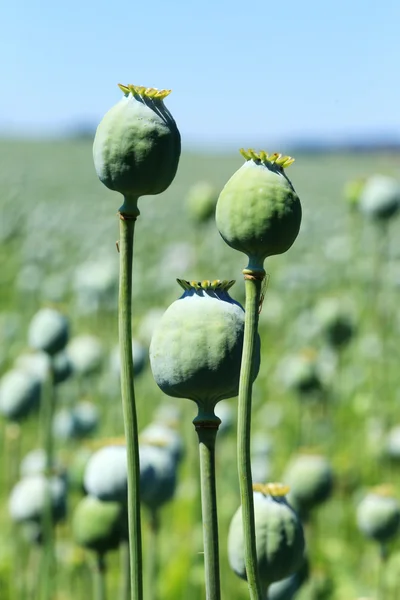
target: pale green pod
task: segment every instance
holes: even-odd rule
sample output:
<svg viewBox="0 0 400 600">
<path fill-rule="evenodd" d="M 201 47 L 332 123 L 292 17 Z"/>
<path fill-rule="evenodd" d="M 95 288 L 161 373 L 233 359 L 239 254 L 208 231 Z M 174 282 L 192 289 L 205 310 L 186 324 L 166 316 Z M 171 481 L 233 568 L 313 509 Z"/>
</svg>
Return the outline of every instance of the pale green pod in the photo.
<svg viewBox="0 0 400 600">
<path fill-rule="evenodd" d="M 279 484 L 254 484 L 254 510 L 257 556 L 257 564 L 260 580 L 266 589 L 272 583 L 283 579 L 296 572 L 303 564 L 305 543 L 302 525 L 298 516 L 288 503 L 285 496 L 288 488 Z M 233 517 L 230 526 L 228 536 L 228 555 L 230 566 L 239 577 L 246 580 L 246 573 L 244 555 L 244 546 L 242 513 L 241 506 Z"/>
<path fill-rule="evenodd" d="M 360 211 L 368 217 L 377 221 L 387 221 L 397 214 L 400 208 L 400 183 L 393 178 L 381 175 L 373 175 L 367 180 L 361 193 L 359 203 Z"/>
<path fill-rule="evenodd" d="M 212 185 L 207 182 L 200 181 L 192 186 L 190 189 L 186 199 L 186 203 L 189 215 L 192 220 L 197 223 L 204 223 L 210 220 L 214 216 L 218 195 L 218 194 Z"/>
<path fill-rule="evenodd" d="M 93 147 L 94 164 L 99 178 L 105 186 L 124 195 L 137 198 L 140 196 L 158 194 L 167 189 L 176 175 L 181 149 L 180 135 L 173 117 L 165 106 L 163 101 L 170 91 L 131 85 L 125 86 L 119 85 L 125 96 L 105 114 L 97 129 Z"/>
<path fill-rule="evenodd" d="M 57 310 L 50 308 L 41 308 L 34 316 L 29 326 L 28 336 L 29 344 L 34 349 L 43 351 L 50 355 L 54 355 L 64 349 L 68 341 L 69 335 L 69 324 L 67 318 Z"/>
<path fill-rule="evenodd" d="M 126 510 L 122 504 L 113 501 L 109 502 L 102 501 L 90 496 L 86 496 L 78 503 L 73 514 L 72 525 L 73 536 L 77 544 L 86 548 L 97 552 L 101 554 L 105 553 L 118 547 L 121 540 L 126 538 L 127 534 L 127 517 Z"/>
<path fill-rule="evenodd" d="M 385 543 L 398 534 L 400 526 L 400 506 L 398 501 L 393 495 L 393 490 L 388 486 L 378 486 L 370 491 L 359 504 L 357 508 L 357 524 L 360 531 L 367 537 L 381 543 Z"/>
<path fill-rule="evenodd" d="M 294 160 L 289 157 L 276 154 L 268 156 L 264 151 L 257 154 L 253 151 L 241 151 L 246 160 L 245 164 L 232 176 L 223 189 L 218 199 L 216 211 L 216 223 L 222 237 L 229 246 L 246 254 L 249 258 L 249 268 L 262 269 L 266 257 L 283 253 L 291 247 L 299 232 L 302 214 L 300 201 L 283 168 L 290 165 Z"/>
<path fill-rule="evenodd" d="M 332 467 L 328 459 L 320 454 L 300 454 L 294 457 L 290 462 L 282 479 L 290 486 L 289 501 L 303 518 L 307 518 L 311 510 L 312 510 L 327 500 L 332 494 L 334 482 L 334 476 Z"/>
<path fill-rule="evenodd" d="M 170 396 L 191 399 L 205 412 L 212 412 L 217 402 L 237 395 L 243 343 L 244 321 L 244 309 L 228 295 L 228 290 L 234 282 L 220 281 L 186 282 L 178 279 L 178 282 L 185 290 L 183 295 L 169 307 L 155 329 L 150 346 L 150 361 L 153 374 L 156 382 L 163 392 Z M 254 380 L 258 372 L 260 357 L 260 350 L 258 341 L 254 369 Z"/>
</svg>

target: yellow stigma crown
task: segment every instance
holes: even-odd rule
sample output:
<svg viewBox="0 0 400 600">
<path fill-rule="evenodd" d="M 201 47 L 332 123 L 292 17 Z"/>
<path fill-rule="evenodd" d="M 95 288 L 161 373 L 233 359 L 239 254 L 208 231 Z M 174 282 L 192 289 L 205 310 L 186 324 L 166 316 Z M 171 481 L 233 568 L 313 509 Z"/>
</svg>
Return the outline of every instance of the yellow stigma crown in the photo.
<svg viewBox="0 0 400 600">
<path fill-rule="evenodd" d="M 126 96 L 130 93 L 134 96 L 139 96 L 151 99 L 163 100 L 170 94 L 172 90 L 164 90 L 166 89 L 159 90 L 156 88 L 147 88 L 144 86 L 137 86 L 130 84 L 127 85 L 119 84 L 117 85 Z"/>
<path fill-rule="evenodd" d="M 264 484 L 258 483 L 254 483 L 252 487 L 254 492 L 261 492 L 264 496 L 269 495 L 275 497 L 281 497 L 285 496 L 290 491 L 290 487 L 281 483 L 268 483 Z"/>
<path fill-rule="evenodd" d="M 270 163 L 275 164 L 283 168 L 289 167 L 295 160 L 294 158 L 289 156 L 278 153 L 273 153 L 268 155 L 268 153 L 264 151 L 261 151 L 257 153 L 252 149 L 247 149 L 247 151 L 243 148 L 239 150 L 241 154 L 247 161 L 252 160 L 258 163 Z"/>
</svg>

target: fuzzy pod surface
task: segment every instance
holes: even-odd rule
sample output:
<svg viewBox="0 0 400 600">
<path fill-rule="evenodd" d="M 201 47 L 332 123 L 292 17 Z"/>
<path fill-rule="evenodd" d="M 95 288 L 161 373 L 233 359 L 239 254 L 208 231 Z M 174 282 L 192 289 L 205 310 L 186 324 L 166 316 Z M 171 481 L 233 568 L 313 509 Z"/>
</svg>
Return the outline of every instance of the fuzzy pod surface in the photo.
<svg viewBox="0 0 400 600">
<path fill-rule="evenodd" d="M 277 154 L 268 156 L 265 152 L 256 153 L 251 150 L 240 150 L 246 161 L 239 170 L 234 173 L 221 192 L 216 206 L 216 221 L 219 232 L 226 243 L 233 248 L 249 256 L 250 264 L 260 268 L 268 256 L 284 253 L 292 246 L 299 232 L 302 215 L 300 200 L 284 170 L 295 159 Z"/>
<path fill-rule="evenodd" d="M 254 507 L 257 559 L 257 564 L 260 580 L 266 588 L 272 583 L 285 578 L 296 572 L 301 566 L 303 562 L 305 545 L 303 529 L 299 517 L 288 503 L 284 494 L 289 489 L 278 484 L 255 484 L 254 499 Z M 228 556 L 230 565 L 234 572 L 242 579 L 246 579 L 246 572 L 244 556 L 244 546 L 242 513 L 241 506 L 234 515 L 230 524 L 228 536 Z"/>
<path fill-rule="evenodd" d="M 365 536 L 382 543 L 385 543 L 398 534 L 400 523 L 400 506 L 398 500 L 392 496 L 391 491 L 385 486 L 379 486 L 369 492 L 359 504 L 357 508 L 357 524 L 359 529 Z"/>
<path fill-rule="evenodd" d="M 28 332 L 28 337 L 29 345 L 34 349 L 43 351 L 50 355 L 54 355 L 64 349 L 68 341 L 69 335 L 69 326 L 68 319 L 62 314 L 55 309 L 47 308 L 43 308 L 35 314 L 30 324 Z"/>
<path fill-rule="evenodd" d="M 0 414 L 11 420 L 19 420 L 24 418 L 39 405 L 41 390 L 41 384 L 39 379 L 34 375 L 19 369 L 12 369 L 4 374 L 0 381 Z"/>
<path fill-rule="evenodd" d="M 234 281 L 215 281 L 191 282 L 177 280 L 184 289 L 183 295 L 168 308 L 155 329 L 150 346 L 150 360 L 152 372 L 156 382 L 163 392 L 170 396 L 190 399 L 196 402 L 199 407 L 212 410 L 217 402 L 237 395 L 242 352 L 245 314 L 242 306 L 231 298 L 228 292 Z M 253 368 L 253 379 L 257 375 L 260 362 L 260 344 L 258 339 Z"/>
<path fill-rule="evenodd" d="M 77 505 L 74 512 L 72 522 L 72 531 L 75 542 L 79 545 L 102 554 L 117 548 L 122 539 L 126 539 L 128 526 L 126 510 L 123 505 L 115 501 L 105 502 L 91 496 L 85 496 Z"/>
<path fill-rule="evenodd" d="M 105 186 L 126 196 L 135 197 L 158 194 L 168 188 L 175 176 L 177 170 L 181 149 L 180 133 L 172 116 L 162 101 L 171 91 L 130 85 L 119 85 L 125 96 L 105 114 L 97 129 L 93 147 L 93 153 L 95 168 L 99 178 Z"/>
</svg>

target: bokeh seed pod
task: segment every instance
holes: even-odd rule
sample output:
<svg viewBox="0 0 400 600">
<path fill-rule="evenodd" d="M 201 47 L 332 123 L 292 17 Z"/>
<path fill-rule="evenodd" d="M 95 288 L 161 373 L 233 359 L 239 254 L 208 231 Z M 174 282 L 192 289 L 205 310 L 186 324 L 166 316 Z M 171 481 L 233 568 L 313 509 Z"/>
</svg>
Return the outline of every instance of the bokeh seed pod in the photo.
<svg viewBox="0 0 400 600">
<path fill-rule="evenodd" d="M 50 491 L 51 506 L 53 521 L 57 521 L 65 517 L 66 511 L 66 503 L 67 493 L 65 481 L 61 478 L 57 477 L 46 478 L 43 474 L 38 474 L 25 477 L 16 484 L 11 492 L 9 500 L 9 511 L 12 519 L 17 522 L 22 522 L 31 521 L 40 522 L 43 518 L 45 509 L 47 505 L 47 499 Z"/>
<path fill-rule="evenodd" d="M 171 500 L 175 492 L 177 477 L 177 468 L 178 464 L 173 455 L 166 448 L 148 445 L 140 445 L 140 458 L 141 474 L 148 473 L 146 478 L 141 476 L 141 502 L 151 510 L 158 510 L 162 505 Z"/>
<path fill-rule="evenodd" d="M 122 539 L 126 539 L 128 526 L 126 509 L 123 505 L 115 501 L 105 502 L 91 496 L 85 496 L 77 505 L 74 512 L 72 520 L 72 530 L 74 539 L 77 544 L 100 554 L 103 554 L 118 547 Z"/>
<path fill-rule="evenodd" d="M 136 340 L 132 339 L 132 353 L 134 373 L 135 375 L 139 375 L 143 370 L 146 364 L 147 358 L 147 354 L 146 350 L 142 344 Z M 120 375 L 121 364 L 120 357 L 120 349 L 117 345 L 111 352 L 110 360 L 110 364 L 111 370 L 113 374 L 119 377 Z"/>
<path fill-rule="evenodd" d="M 43 351 L 50 355 L 54 355 L 64 349 L 68 341 L 69 333 L 69 326 L 67 318 L 62 314 L 56 310 L 49 308 L 43 308 L 36 313 L 30 323 L 28 333 L 28 337 L 29 345 L 34 349 Z"/>
<path fill-rule="evenodd" d="M 252 150 L 241 150 L 246 162 L 228 181 L 219 196 L 216 211 L 216 223 L 221 236 L 229 246 L 247 255 L 250 261 L 249 267 L 262 269 L 265 258 L 269 256 L 284 253 L 291 247 L 299 232 L 302 215 L 300 200 L 284 170 L 295 159 L 277 154 L 267 155 L 264 151 L 257 154 Z"/>
<path fill-rule="evenodd" d="M 182 437 L 175 429 L 161 422 L 152 422 L 141 431 L 139 437 L 140 446 L 157 446 L 169 452 L 169 453 L 177 464 L 182 458 L 184 450 Z"/>
<path fill-rule="evenodd" d="M 96 336 L 90 335 L 80 335 L 71 339 L 66 350 L 75 372 L 82 376 L 88 376 L 97 372 L 101 369 L 103 356 L 103 347 L 101 342 Z"/>
<path fill-rule="evenodd" d="M 361 212 L 371 219 L 378 221 L 386 221 L 390 219 L 399 211 L 400 205 L 400 183 L 393 178 L 380 175 L 372 175 L 366 182 L 360 196 L 359 205 Z"/>
<path fill-rule="evenodd" d="M 374 488 L 362 499 L 357 508 L 356 515 L 358 528 L 365 536 L 381 543 L 385 543 L 398 534 L 400 525 L 400 506 L 398 501 L 393 495 L 393 490 L 388 486 L 379 486 Z"/>
<path fill-rule="evenodd" d="M 175 176 L 180 156 L 181 144 L 179 131 L 171 114 L 165 106 L 163 101 L 170 91 L 131 85 L 119 85 L 124 95 L 122 99 L 105 114 L 97 129 L 93 147 L 93 153 L 95 168 L 99 178 L 105 186 L 126 196 L 138 197 L 145 195 L 159 194 L 169 187 Z"/>
<path fill-rule="evenodd" d="M 20 369 L 12 369 L 4 374 L 0 381 L 0 414 L 11 420 L 19 420 L 24 418 L 39 405 L 41 389 L 40 381 L 36 376 L 24 371 Z"/>
<path fill-rule="evenodd" d="M 212 413 L 217 401 L 237 395 L 243 343 L 244 321 L 245 314 L 242 306 L 231 298 L 228 292 L 234 281 L 215 281 L 191 282 L 177 280 L 184 290 L 184 294 L 167 309 L 154 332 L 150 347 L 150 361 L 153 374 L 156 382 L 163 392 L 170 396 L 191 399 L 204 411 Z M 253 369 L 253 380 L 257 375 L 260 362 L 260 347 L 258 338 Z"/>
<path fill-rule="evenodd" d="M 297 571 L 303 563 L 305 546 L 303 529 L 299 517 L 286 500 L 287 487 L 279 484 L 254 484 L 254 510 L 257 556 L 257 566 L 260 580 L 266 589 L 273 582 L 281 580 Z M 244 557 L 244 546 L 242 513 L 241 506 L 234 515 L 230 524 L 228 536 L 228 555 L 230 566 L 239 577 L 246 580 L 246 573 Z"/>
<path fill-rule="evenodd" d="M 218 194 L 212 185 L 207 182 L 201 181 L 192 186 L 189 191 L 186 200 L 187 207 L 190 218 L 196 223 L 204 223 L 210 220 L 214 216 L 218 195 Z"/>
<path fill-rule="evenodd" d="M 333 490 L 334 479 L 332 467 L 330 463 L 326 457 L 316 454 L 308 454 L 304 453 L 293 457 L 286 469 L 283 479 L 290 488 L 290 492 L 288 496 L 289 500 L 292 505 L 299 513 L 303 519 L 307 518 L 310 512 L 329 498 Z"/>
<path fill-rule="evenodd" d="M 346 303 L 343 299 L 337 298 L 323 298 L 317 305 L 315 309 L 315 317 L 322 332 L 330 346 L 336 349 L 340 349 L 346 346 L 351 340 L 355 333 L 355 324 L 353 315 L 351 311 L 350 307 L 346 307 Z"/>
<path fill-rule="evenodd" d="M 84 488 L 89 495 L 106 502 L 118 502 L 126 505 L 127 501 L 127 454 L 125 445 L 114 445 L 112 446 L 105 446 L 91 455 L 86 464 L 84 475 Z M 168 482 L 165 492 L 160 491 L 159 496 L 165 493 L 168 499 L 170 494 L 169 475 L 167 459 L 155 461 L 155 452 L 152 453 L 154 460 L 150 461 L 150 453 L 140 446 L 139 450 L 140 466 L 140 482 L 141 496 L 147 498 L 151 496 L 151 490 L 156 488 L 157 484 L 156 480 L 158 465 L 161 464 L 166 470 L 166 478 Z M 168 457 L 175 463 L 169 453 Z M 158 479 L 163 479 L 161 474 Z"/>
</svg>

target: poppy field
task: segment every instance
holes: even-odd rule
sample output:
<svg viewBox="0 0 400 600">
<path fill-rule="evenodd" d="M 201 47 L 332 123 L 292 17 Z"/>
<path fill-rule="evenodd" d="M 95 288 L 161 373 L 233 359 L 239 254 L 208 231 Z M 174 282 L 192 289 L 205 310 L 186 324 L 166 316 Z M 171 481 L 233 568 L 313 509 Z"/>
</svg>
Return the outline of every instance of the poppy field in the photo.
<svg viewBox="0 0 400 600">
<path fill-rule="evenodd" d="M 254 484 L 279 483 L 290 488 L 286 496 L 301 521 L 306 545 L 302 561 L 294 567 L 291 579 L 268 579 L 267 600 L 397 600 L 400 596 L 400 415 L 399 361 L 400 227 L 399 158 L 392 154 L 331 153 L 294 154 L 295 162 L 286 169 L 302 205 L 300 234 L 287 252 L 266 258 L 259 313 L 260 367 L 253 385 L 251 459 Z M 117 213 L 123 198 L 100 183 L 93 166 L 92 140 L 0 141 L 0 532 L 0 600 L 84 600 L 129 599 L 129 550 L 127 546 L 126 485 L 123 475 L 125 439 L 120 387 L 121 361 L 118 346 L 118 302 L 120 237 Z M 148 354 L 152 337 L 163 313 L 185 293 L 177 282 L 236 281 L 229 289 L 229 296 L 244 306 L 246 257 L 225 244 L 214 222 L 215 203 L 225 184 L 244 162 L 240 153 L 196 153 L 183 150 L 175 179 L 164 193 L 139 198 L 133 261 L 132 308 L 133 365 L 141 458 L 143 574 L 144 596 L 147 600 L 205 599 L 203 531 L 198 439 L 192 422 L 197 413 L 194 401 L 165 395 L 153 377 Z M 232 569 L 232 552 L 228 548 L 230 524 L 240 504 L 236 450 L 237 398 L 218 401 L 215 411 L 221 422 L 216 439 L 215 468 L 222 599 L 243 600 L 249 597 L 247 584 Z M 381 185 L 399 197 L 396 205 L 374 213 L 373 191 Z M 55 395 L 53 410 L 46 409 L 46 393 Z M 360 198 L 370 184 L 372 191 L 361 207 Z M 49 382 L 48 354 L 55 358 Z M 56 342 L 45 337 L 56 330 Z M 52 479 L 51 489 L 46 491 L 46 477 Z M 193 348 L 178 348 L 189 355 Z"/>
</svg>

